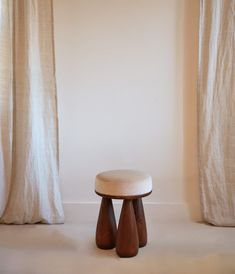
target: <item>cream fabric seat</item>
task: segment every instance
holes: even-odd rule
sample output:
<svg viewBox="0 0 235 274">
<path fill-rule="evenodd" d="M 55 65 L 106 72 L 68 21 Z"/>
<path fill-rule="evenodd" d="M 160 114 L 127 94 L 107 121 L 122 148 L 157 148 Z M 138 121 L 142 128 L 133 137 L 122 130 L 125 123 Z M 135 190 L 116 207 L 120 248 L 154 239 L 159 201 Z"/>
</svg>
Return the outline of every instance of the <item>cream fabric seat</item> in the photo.
<svg viewBox="0 0 235 274">
<path fill-rule="evenodd" d="M 132 170 L 113 170 L 100 173 L 96 176 L 95 186 L 95 190 L 98 194 L 116 197 L 135 196 L 144 196 L 152 191 L 152 177 L 147 174 L 143 172 Z"/>
</svg>

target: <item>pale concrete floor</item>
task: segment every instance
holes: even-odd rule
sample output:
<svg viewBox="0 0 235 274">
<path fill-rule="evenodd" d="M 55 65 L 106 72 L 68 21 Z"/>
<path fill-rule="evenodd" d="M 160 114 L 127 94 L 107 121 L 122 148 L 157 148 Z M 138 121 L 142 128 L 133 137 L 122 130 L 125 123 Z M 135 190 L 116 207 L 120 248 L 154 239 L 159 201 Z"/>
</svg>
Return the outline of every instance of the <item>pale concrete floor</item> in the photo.
<svg viewBox="0 0 235 274">
<path fill-rule="evenodd" d="M 0 274 L 76 274 L 111 274 L 133 274 L 225 274 L 235 274 L 235 228 L 220 228 L 198 223 L 188 222 L 159 222 L 148 220 L 149 239 L 149 243 L 147 247 L 140 249 L 138 256 L 133 258 L 121 259 L 115 254 L 115 250 L 103 251 L 96 248 L 94 244 L 95 222 L 68 223 L 63 225 L 50 225 L 0 226 Z"/>
</svg>

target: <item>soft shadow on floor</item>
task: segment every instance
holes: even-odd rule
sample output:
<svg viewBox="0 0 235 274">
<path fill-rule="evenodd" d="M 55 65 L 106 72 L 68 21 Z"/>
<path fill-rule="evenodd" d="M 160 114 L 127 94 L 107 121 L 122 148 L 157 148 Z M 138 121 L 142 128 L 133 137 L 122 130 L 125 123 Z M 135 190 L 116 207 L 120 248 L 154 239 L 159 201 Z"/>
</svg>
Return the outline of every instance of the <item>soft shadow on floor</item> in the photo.
<svg viewBox="0 0 235 274">
<path fill-rule="evenodd" d="M 115 248 L 107 250 L 105 250 L 97 248 L 96 244 L 94 243 L 93 243 L 90 245 L 91 249 L 91 255 L 95 256 L 95 257 L 99 256 L 97 257 L 104 258 L 118 258 L 117 254 L 116 253 Z"/>
</svg>

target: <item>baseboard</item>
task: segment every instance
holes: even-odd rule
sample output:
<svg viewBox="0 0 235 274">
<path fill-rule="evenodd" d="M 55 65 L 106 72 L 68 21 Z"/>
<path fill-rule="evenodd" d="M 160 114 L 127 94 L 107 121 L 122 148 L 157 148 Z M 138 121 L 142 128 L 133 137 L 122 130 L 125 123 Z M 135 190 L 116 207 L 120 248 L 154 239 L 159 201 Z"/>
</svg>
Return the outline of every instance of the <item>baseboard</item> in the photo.
<svg viewBox="0 0 235 274">
<path fill-rule="evenodd" d="M 190 219 L 189 216 L 187 206 L 183 203 L 144 203 L 146 219 L 162 222 L 168 222 L 186 221 Z M 68 202 L 63 203 L 65 214 L 65 218 L 66 222 L 70 223 L 91 222 L 96 222 L 98 216 L 100 204 L 96 202 L 92 203 Z M 114 203 L 114 207 L 116 218 L 117 220 L 120 214 L 121 208 L 121 203 Z"/>
</svg>

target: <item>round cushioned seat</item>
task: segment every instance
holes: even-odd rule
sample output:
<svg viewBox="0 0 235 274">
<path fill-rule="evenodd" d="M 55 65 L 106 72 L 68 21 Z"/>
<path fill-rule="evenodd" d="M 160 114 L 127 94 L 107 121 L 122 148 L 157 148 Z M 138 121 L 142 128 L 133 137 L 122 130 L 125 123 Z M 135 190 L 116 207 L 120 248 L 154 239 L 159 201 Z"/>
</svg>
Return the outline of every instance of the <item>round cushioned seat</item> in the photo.
<svg viewBox="0 0 235 274">
<path fill-rule="evenodd" d="M 100 173 L 96 176 L 95 186 L 95 190 L 97 194 L 110 196 L 114 198 L 118 198 L 122 199 L 123 197 L 130 196 L 145 196 L 149 194 L 152 190 L 152 180 L 150 176 L 143 172 L 132 170 L 113 170 Z"/>
</svg>

